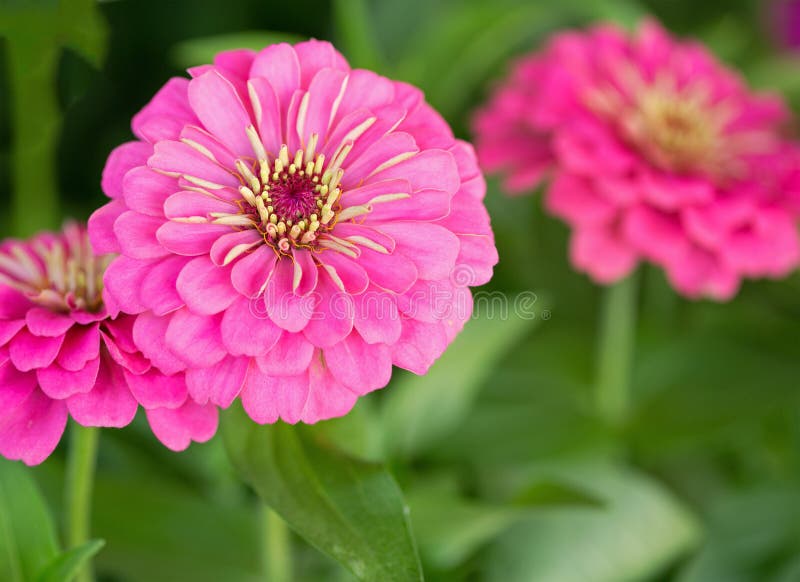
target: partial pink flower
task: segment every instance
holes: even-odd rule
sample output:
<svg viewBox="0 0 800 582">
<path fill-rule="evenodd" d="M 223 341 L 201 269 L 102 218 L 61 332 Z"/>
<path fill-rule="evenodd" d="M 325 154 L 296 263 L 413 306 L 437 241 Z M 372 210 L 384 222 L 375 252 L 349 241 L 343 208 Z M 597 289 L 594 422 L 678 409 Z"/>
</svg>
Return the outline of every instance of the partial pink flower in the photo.
<svg viewBox="0 0 800 582">
<path fill-rule="evenodd" d="M 0 455 L 32 465 L 40 463 L 52 453 L 63 434 L 68 416 L 84 426 L 123 427 L 132 421 L 140 404 L 146 409 L 153 431 L 165 445 L 174 450 L 185 450 L 191 440 L 206 441 L 216 432 L 217 412 L 213 406 L 199 406 L 189 398 L 184 373 L 167 375 L 150 363 L 133 342 L 134 316 L 110 317 L 104 305 L 102 276 L 111 257 L 93 255 L 85 228 L 69 223 L 61 233 L 41 234 L 28 241 L 7 240 L 0 244 L 0 430 Z"/>
<path fill-rule="evenodd" d="M 800 256 L 797 228 L 797 191 L 798 149 L 782 136 L 789 112 L 778 97 L 753 94 L 737 74 L 723 67 L 699 43 L 674 40 L 656 23 L 648 20 L 632 36 L 613 26 L 600 26 L 585 32 L 558 33 L 542 52 L 523 58 L 475 120 L 479 156 L 484 169 L 505 175 L 504 187 L 511 193 L 529 192 L 547 179 L 546 207 L 572 226 L 571 257 L 574 265 L 600 283 L 612 283 L 624 277 L 644 259 L 661 266 L 678 292 L 693 298 L 705 296 L 724 301 L 735 294 L 743 277 L 783 277 L 797 266 Z"/>
<path fill-rule="evenodd" d="M 487 283 L 498 257 L 483 200 L 486 187 L 471 146 L 454 138 L 446 122 L 425 102 L 420 90 L 364 70 L 353 70 L 329 43 L 312 41 L 293 46 L 278 43 L 257 53 L 243 50 L 219 54 L 212 65 L 190 69 L 191 79 L 173 78 L 132 121 L 137 140 L 118 147 L 109 158 L 102 185 L 112 201 L 90 219 L 90 233 L 97 252 L 120 252 L 104 279 L 117 310 L 139 314 L 132 334 L 139 348 L 158 365 L 171 371 L 186 370 L 190 393 L 198 402 L 227 407 L 238 397 L 255 422 L 313 422 L 346 414 L 360 396 L 387 385 L 394 365 L 422 374 L 438 358 L 472 314 L 471 286 Z"/>
</svg>

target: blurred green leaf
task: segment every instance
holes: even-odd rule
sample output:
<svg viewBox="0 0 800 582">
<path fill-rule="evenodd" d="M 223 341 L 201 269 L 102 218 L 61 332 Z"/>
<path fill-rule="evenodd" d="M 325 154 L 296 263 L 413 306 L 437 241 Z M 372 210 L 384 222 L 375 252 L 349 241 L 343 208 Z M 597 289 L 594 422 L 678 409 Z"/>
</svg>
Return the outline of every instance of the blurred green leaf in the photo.
<svg viewBox="0 0 800 582">
<path fill-rule="evenodd" d="M 708 538 L 701 550 L 677 578 L 678 582 L 762 582 L 768 580 L 778 580 L 793 568 L 797 568 L 796 558 L 800 553 L 800 492 L 795 488 L 762 486 L 755 490 L 728 495 L 716 503 L 711 515 Z"/>
<path fill-rule="evenodd" d="M 59 551 L 52 519 L 35 483 L 21 464 L 0 458 L 0 580 L 11 582 L 27 582 L 36 580 L 39 573 L 57 556 Z"/>
<path fill-rule="evenodd" d="M 339 47 L 345 54 L 353 67 L 382 71 L 382 61 L 379 49 L 375 41 L 373 24 L 367 0 L 333 0 L 332 6 L 335 31 L 340 40 Z"/>
<path fill-rule="evenodd" d="M 477 500 L 466 499 L 456 492 L 444 490 L 437 484 L 412 489 L 409 495 L 412 519 L 422 555 L 426 563 L 443 570 L 455 568 L 483 546 L 514 524 L 538 511 L 567 506 L 600 506 L 601 502 L 596 498 L 570 485 L 548 481 L 543 481 L 533 485 L 525 492 L 514 500 L 513 504 L 495 505 Z"/>
<path fill-rule="evenodd" d="M 96 558 L 96 571 L 111 578 L 139 582 L 173 582 L 177 580 L 191 580 L 195 582 L 255 582 L 260 579 L 260 538 L 255 508 L 246 504 L 221 503 L 190 488 L 163 478 L 155 471 L 123 476 L 101 470 L 95 487 L 92 532 L 106 540 L 107 546 Z"/>
<path fill-rule="evenodd" d="M 93 540 L 81 546 L 60 554 L 55 558 L 37 578 L 37 582 L 72 582 L 80 571 L 102 548 L 106 543 L 102 540 Z"/>
<path fill-rule="evenodd" d="M 488 313 L 496 304 L 484 302 L 487 312 L 472 318 L 459 336 L 425 376 L 407 375 L 395 383 L 386 395 L 382 423 L 384 448 L 389 454 L 409 456 L 420 452 L 448 435 L 463 421 L 485 380 L 490 377 L 498 361 L 542 320 L 539 315 L 545 308 L 537 304 L 537 317 L 521 316 L 513 312 L 518 297 L 495 297 L 503 302 L 509 313 Z"/>
<path fill-rule="evenodd" d="M 540 513 L 513 527 L 502 535 L 491 551 L 487 565 L 486 580 L 508 582 L 535 580 L 539 582 L 611 582 L 646 579 L 657 574 L 697 543 L 699 531 L 696 520 L 689 511 L 662 486 L 641 474 L 607 465 L 591 463 L 581 468 L 565 471 L 561 477 L 573 481 L 604 500 L 603 508 L 564 508 Z"/>
<path fill-rule="evenodd" d="M 224 415 L 223 434 L 231 459 L 245 480 L 252 485 L 264 501 L 306 540 L 344 565 L 361 580 L 401 581 L 422 580 L 422 572 L 408 518 L 408 510 L 399 487 L 383 466 L 358 460 L 320 442 L 312 429 L 279 424 L 260 427 L 252 422 L 239 406 L 235 406 Z"/>
<path fill-rule="evenodd" d="M 186 68 L 212 63 L 217 54 L 224 51 L 239 49 L 246 49 L 259 50 L 270 44 L 287 42 L 293 44 L 307 39 L 300 35 L 274 31 L 244 31 L 235 33 L 193 39 L 177 43 L 171 52 L 171 60 L 177 67 Z"/>
</svg>

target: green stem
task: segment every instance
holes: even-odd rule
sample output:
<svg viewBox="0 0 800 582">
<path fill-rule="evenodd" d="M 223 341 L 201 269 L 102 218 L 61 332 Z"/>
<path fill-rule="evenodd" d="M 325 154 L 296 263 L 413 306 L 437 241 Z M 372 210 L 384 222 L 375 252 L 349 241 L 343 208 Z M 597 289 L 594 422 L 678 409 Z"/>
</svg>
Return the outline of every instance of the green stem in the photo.
<svg viewBox="0 0 800 582">
<path fill-rule="evenodd" d="M 618 426 L 626 420 L 630 405 L 630 376 L 635 344 L 637 291 L 638 287 L 638 275 L 634 273 L 624 280 L 606 289 L 604 293 L 599 335 L 596 386 L 596 405 L 601 416 L 612 426 Z"/>
<path fill-rule="evenodd" d="M 79 547 L 89 541 L 91 516 L 91 505 L 99 432 L 98 428 L 89 428 L 73 423 L 71 427 L 71 436 L 66 477 L 67 537 L 67 548 L 74 548 Z M 76 578 L 77 582 L 91 582 L 93 578 L 91 567 L 87 566 Z"/>
<path fill-rule="evenodd" d="M 290 532 L 284 520 L 276 513 L 264 505 L 263 511 L 264 535 L 264 546 L 265 550 L 263 566 L 266 580 L 270 582 L 292 582 L 292 564 Z"/>
</svg>

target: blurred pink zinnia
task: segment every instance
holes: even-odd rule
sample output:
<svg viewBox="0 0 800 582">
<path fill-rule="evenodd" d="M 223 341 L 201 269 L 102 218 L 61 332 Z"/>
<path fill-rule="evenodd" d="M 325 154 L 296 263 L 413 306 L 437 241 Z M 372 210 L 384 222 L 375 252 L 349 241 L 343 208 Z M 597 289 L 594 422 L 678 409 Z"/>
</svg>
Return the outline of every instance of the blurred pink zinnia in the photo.
<svg viewBox="0 0 800 582">
<path fill-rule="evenodd" d="M 542 53 L 523 58 L 475 121 L 479 156 L 485 169 L 506 173 L 505 187 L 514 193 L 533 189 L 546 177 L 552 180 L 545 200 L 549 210 L 572 225 L 571 257 L 574 265 L 602 283 L 614 282 L 627 274 L 643 259 L 662 265 L 675 289 L 690 297 L 708 296 L 723 301 L 736 293 L 742 277 L 781 277 L 795 268 L 800 258 L 796 221 L 798 192 L 798 152 L 780 133 L 789 115 L 780 98 L 752 94 L 737 74 L 722 67 L 701 44 L 675 41 L 655 22 L 647 20 L 633 36 L 609 25 L 582 32 L 559 33 Z"/>
<path fill-rule="evenodd" d="M 132 121 L 136 140 L 113 151 L 104 173 L 103 189 L 113 200 L 91 218 L 90 232 L 97 251 L 122 253 L 108 269 L 105 282 L 119 309 L 129 313 L 151 312 L 137 319 L 133 332 L 137 345 L 156 362 L 171 368 L 186 368 L 190 392 L 199 401 L 228 407 L 239 395 L 249 415 L 258 422 L 312 422 L 348 413 L 359 396 L 388 384 L 393 364 L 422 374 L 444 350 L 472 313 L 470 286 L 488 282 L 497 256 L 483 199 L 486 188 L 471 146 L 456 140 L 444 120 L 428 106 L 419 90 L 363 70 L 353 70 L 328 42 L 309 41 L 297 45 L 277 44 L 256 53 L 244 50 L 219 54 L 212 65 L 190 69 L 192 79 L 173 78 Z"/>
<path fill-rule="evenodd" d="M 132 421 L 140 404 L 146 409 L 151 428 L 164 444 L 175 450 L 186 448 L 191 440 L 205 441 L 216 432 L 217 412 L 214 407 L 200 407 L 189 398 L 183 373 L 169 376 L 152 366 L 134 345 L 132 334 L 135 316 L 110 318 L 104 306 L 102 277 L 109 258 L 95 256 L 91 250 L 86 230 L 77 224 L 70 224 L 59 234 L 41 234 L 28 241 L 8 240 L 0 245 L 0 455 L 30 464 L 39 464 L 54 450 L 64 431 L 68 415 L 84 426 L 123 427 Z"/>
</svg>

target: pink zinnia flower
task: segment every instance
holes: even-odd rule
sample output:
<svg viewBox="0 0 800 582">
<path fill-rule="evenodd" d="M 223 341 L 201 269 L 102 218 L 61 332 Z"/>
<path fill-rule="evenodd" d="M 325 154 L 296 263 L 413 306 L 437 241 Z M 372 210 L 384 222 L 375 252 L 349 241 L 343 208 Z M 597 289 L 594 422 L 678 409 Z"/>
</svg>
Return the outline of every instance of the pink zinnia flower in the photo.
<svg viewBox="0 0 800 582">
<path fill-rule="evenodd" d="M 110 155 L 102 186 L 113 200 L 93 216 L 89 228 L 97 251 L 122 253 L 109 268 L 105 282 L 119 309 L 129 313 L 150 312 L 138 318 L 132 332 L 137 345 L 156 362 L 171 369 L 186 368 L 189 390 L 196 400 L 228 407 L 239 394 L 246 410 L 256 422 L 312 422 L 348 413 L 359 396 L 388 384 L 393 364 L 421 374 L 438 358 L 472 313 L 469 286 L 488 282 L 497 256 L 483 199 L 486 189 L 471 146 L 455 139 L 445 121 L 426 104 L 419 90 L 363 70 L 353 70 L 328 42 L 309 41 L 297 45 L 275 44 L 257 53 L 243 50 L 219 54 L 214 64 L 189 70 L 193 79 L 173 78 L 132 121 L 137 140 L 121 146 Z"/>
<path fill-rule="evenodd" d="M 550 211 L 572 225 L 571 257 L 574 265 L 602 283 L 611 283 L 627 275 L 642 259 L 662 265 L 675 289 L 689 297 L 708 296 L 721 300 L 735 295 L 742 277 L 781 277 L 795 268 L 800 258 L 796 220 L 797 149 L 780 135 L 789 114 L 779 98 L 752 94 L 739 76 L 721 66 L 700 44 L 673 40 L 657 23 L 647 20 L 633 36 L 609 25 L 582 32 L 559 33 L 542 53 L 523 58 L 475 121 L 479 155 L 485 169 L 506 173 L 505 186 L 512 193 L 531 190 L 547 177 L 551 182 L 545 203 Z"/>
<path fill-rule="evenodd" d="M 59 234 L 41 234 L 28 241 L 9 240 L 0 244 L 0 436 L 0 455 L 36 465 L 49 456 L 61 439 L 69 414 L 82 426 L 121 427 L 131 423 L 140 404 L 146 409 L 151 428 L 162 443 L 175 450 L 185 449 L 191 440 L 202 441 L 209 439 L 216 431 L 217 411 L 213 406 L 199 406 L 189 398 L 183 373 L 169 376 L 152 366 L 134 345 L 132 334 L 135 316 L 110 318 L 104 306 L 102 276 L 110 258 L 93 255 L 85 228 L 71 223 Z"/>
</svg>

